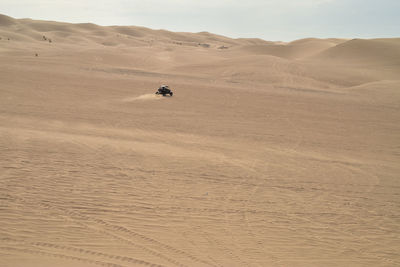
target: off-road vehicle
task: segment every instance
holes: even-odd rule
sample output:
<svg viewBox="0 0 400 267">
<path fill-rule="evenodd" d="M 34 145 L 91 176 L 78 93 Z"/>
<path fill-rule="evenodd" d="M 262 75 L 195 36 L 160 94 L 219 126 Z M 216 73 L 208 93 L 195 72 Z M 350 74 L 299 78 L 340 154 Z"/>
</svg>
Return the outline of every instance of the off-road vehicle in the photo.
<svg viewBox="0 0 400 267">
<path fill-rule="evenodd" d="M 169 87 L 168 85 L 164 85 L 160 86 L 155 94 L 158 94 L 156 95 L 160 94 L 164 96 L 166 96 L 168 93 L 171 97 L 173 94 L 173 93 Z"/>
</svg>

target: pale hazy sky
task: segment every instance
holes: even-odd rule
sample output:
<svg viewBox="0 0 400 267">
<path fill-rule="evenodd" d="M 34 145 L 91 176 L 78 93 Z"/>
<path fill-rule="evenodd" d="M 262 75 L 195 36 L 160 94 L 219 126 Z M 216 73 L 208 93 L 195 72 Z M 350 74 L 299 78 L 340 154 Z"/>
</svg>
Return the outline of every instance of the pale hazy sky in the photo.
<svg viewBox="0 0 400 267">
<path fill-rule="evenodd" d="M 158 29 L 193 32 L 207 31 L 232 37 L 257 37 L 269 40 L 277 40 L 288 41 L 308 37 L 372 38 L 379 37 L 400 37 L 400 0 L 232 0 L 0 0 L 0 13 L 17 18 L 28 18 L 69 22 L 90 22 L 102 25 L 135 25 Z"/>
</svg>

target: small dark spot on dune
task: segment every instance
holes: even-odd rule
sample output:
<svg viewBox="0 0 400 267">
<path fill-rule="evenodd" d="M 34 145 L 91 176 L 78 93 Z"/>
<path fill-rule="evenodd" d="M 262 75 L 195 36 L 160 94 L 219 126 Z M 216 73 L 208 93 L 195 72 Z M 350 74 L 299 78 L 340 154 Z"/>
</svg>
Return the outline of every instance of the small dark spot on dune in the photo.
<svg viewBox="0 0 400 267">
<path fill-rule="evenodd" d="M 198 47 L 199 46 L 206 48 L 209 48 L 211 46 L 209 44 L 205 43 L 198 43 Z"/>
</svg>

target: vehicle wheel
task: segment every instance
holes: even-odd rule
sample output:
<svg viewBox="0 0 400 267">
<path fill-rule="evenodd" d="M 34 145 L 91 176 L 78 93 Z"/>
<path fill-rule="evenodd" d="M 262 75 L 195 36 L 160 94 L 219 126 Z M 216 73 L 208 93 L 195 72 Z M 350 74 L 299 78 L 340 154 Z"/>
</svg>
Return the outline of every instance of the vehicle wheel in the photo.
<svg viewBox="0 0 400 267">
<path fill-rule="evenodd" d="M 173 94 L 173 92 L 170 92 L 170 96 L 174 95 Z"/>
<path fill-rule="evenodd" d="M 158 95 L 160 93 L 158 92 L 154 93 Z"/>
<path fill-rule="evenodd" d="M 164 93 L 161 95 L 165 96 L 167 94 Z"/>
</svg>

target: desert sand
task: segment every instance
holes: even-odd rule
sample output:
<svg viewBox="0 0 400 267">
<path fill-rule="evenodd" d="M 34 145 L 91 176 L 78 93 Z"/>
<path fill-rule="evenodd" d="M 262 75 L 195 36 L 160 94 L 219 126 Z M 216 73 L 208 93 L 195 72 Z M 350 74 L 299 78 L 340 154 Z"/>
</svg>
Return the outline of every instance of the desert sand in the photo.
<svg viewBox="0 0 400 267">
<path fill-rule="evenodd" d="M 180 33 L 136 27 L 65 23 L 13 18 L 0 14 L 0 266 L 24 267 L 29 266 L 297 266 L 400 266 L 400 39 L 303 39 L 287 43 L 266 41 L 259 39 L 233 39 L 209 33 Z M 174 97 L 155 96 L 155 92 L 160 84 L 168 84 L 173 90 Z"/>
</svg>

